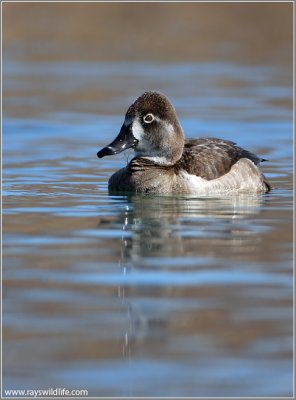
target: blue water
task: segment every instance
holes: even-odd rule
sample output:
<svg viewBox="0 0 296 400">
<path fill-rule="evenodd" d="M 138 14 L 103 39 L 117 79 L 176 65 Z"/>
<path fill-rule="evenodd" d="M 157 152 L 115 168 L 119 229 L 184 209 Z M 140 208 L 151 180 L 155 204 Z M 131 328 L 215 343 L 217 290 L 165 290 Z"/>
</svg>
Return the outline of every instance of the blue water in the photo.
<svg viewBox="0 0 296 400">
<path fill-rule="evenodd" d="M 3 350 L 4 389 L 62 387 L 87 389 L 90 396 L 267 396 L 290 396 L 292 392 L 292 188 L 292 131 L 291 89 L 282 70 L 264 66 L 251 67 L 228 63 L 184 63 L 168 64 L 140 63 L 16 62 L 11 60 L 4 63 L 3 146 L 3 318 L 4 335 Z M 108 177 L 132 158 L 132 151 L 100 160 L 96 158 L 96 152 L 111 141 L 118 133 L 127 108 L 137 96 L 147 89 L 157 89 L 169 96 L 176 108 L 186 137 L 213 136 L 229 139 L 269 160 L 262 168 L 274 188 L 270 194 L 259 196 L 237 196 L 218 198 L 187 198 L 180 196 L 110 196 L 107 189 Z"/>
</svg>

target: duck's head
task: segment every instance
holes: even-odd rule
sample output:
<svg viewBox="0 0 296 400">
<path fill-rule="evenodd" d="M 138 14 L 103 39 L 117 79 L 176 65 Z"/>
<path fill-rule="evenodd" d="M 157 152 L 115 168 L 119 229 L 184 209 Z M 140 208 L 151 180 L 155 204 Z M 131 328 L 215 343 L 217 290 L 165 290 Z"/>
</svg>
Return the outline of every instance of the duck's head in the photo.
<svg viewBox="0 0 296 400">
<path fill-rule="evenodd" d="M 124 122 L 118 135 L 113 142 L 98 152 L 97 155 L 100 159 L 105 156 L 117 154 L 129 148 L 134 148 L 136 156 L 143 157 L 150 159 L 157 164 L 168 165 L 174 164 L 182 156 L 184 144 L 184 136 L 174 108 L 166 96 L 157 92 L 145 92 L 130 106 L 126 114 Z"/>
</svg>

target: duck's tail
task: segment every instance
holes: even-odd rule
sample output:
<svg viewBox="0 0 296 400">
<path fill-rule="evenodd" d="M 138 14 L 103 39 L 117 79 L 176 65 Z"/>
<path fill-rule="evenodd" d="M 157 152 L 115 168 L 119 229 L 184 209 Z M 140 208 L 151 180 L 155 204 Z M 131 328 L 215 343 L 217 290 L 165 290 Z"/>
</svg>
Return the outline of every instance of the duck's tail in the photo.
<svg viewBox="0 0 296 400">
<path fill-rule="evenodd" d="M 263 176 L 263 182 L 266 188 L 266 189 L 265 193 L 269 193 L 272 189 L 272 186 L 271 185 L 268 181 L 264 175 Z"/>
</svg>

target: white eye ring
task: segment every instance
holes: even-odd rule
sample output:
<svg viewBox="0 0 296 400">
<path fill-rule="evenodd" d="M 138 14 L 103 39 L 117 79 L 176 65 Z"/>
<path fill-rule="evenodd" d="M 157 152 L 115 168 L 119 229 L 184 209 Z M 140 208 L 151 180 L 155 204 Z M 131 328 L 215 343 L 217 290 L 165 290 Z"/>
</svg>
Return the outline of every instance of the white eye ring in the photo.
<svg viewBox="0 0 296 400">
<path fill-rule="evenodd" d="M 144 122 L 149 124 L 150 123 L 154 121 L 155 119 L 154 115 L 150 113 L 149 113 L 143 117 L 143 120 Z"/>
</svg>

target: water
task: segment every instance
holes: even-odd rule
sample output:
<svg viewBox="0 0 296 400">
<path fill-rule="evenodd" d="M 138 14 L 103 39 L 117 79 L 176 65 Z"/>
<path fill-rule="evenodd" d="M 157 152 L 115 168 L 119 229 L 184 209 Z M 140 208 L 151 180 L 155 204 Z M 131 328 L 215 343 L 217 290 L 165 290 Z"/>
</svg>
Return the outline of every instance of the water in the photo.
<svg viewBox="0 0 296 400">
<path fill-rule="evenodd" d="M 3 180 L 3 312 L 4 340 L 3 347 L 4 389 L 29 389 L 65 387 L 71 389 L 86 389 L 93 396 L 292 396 L 292 134 L 291 88 L 286 82 L 283 70 L 274 66 L 248 66 L 224 62 L 151 63 L 131 62 L 43 62 L 15 61 L 12 57 L 4 63 Z M 268 195 L 203 198 L 188 198 L 180 196 L 110 196 L 107 189 L 108 177 L 132 157 L 132 152 L 98 160 L 95 153 L 117 135 L 127 108 L 137 95 L 148 88 L 163 91 L 173 101 L 187 137 L 214 136 L 236 141 L 240 145 L 268 159 L 262 168 L 274 188 Z"/>
</svg>

